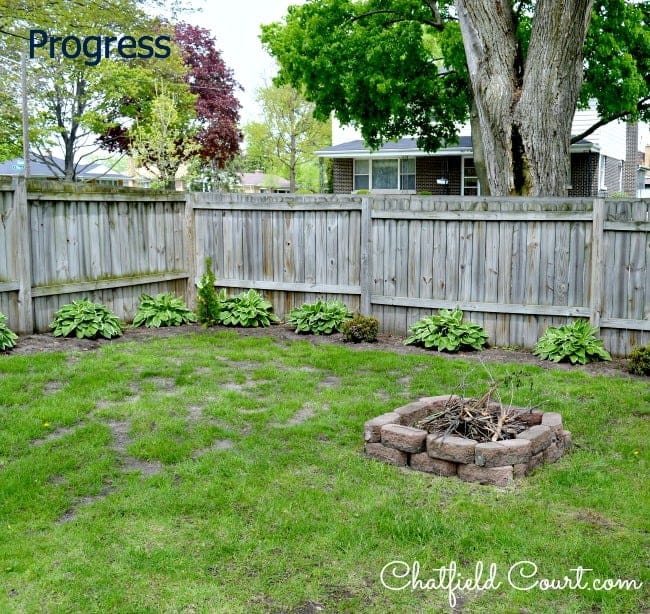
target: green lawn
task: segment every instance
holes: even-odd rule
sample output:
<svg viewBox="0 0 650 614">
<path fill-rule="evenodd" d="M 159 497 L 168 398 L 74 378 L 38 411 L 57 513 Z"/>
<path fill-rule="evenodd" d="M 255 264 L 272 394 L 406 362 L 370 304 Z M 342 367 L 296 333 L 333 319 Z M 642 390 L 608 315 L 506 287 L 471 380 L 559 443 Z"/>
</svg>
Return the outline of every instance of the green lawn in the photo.
<svg viewBox="0 0 650 614">
<path fill-rule="evenodd" d="M 364 612 L 397 613 L 450 611 L 447 589 L 387 590 L 379 576 L 389 562 L 419 563 L 423 583 L 453 562 L 464 577 L 473 577 L 477 564 L 496 565 L 495 589 L 456 592 L 458 612 L 588 612 L 635 613 L 650 609 L 650 490 L 648 486 L 650 387 L 647 380 L 605 377 L 521 365 L 482 365 L 427 355 L 358 350 L 350 347 L 239 336 L 235 331 L 155 339 L 145 343 L 115 343 L 87 353 L 0 356 L 0 612 Z M 420 397 L 451 392 L 463 379 L 470 395 L 483 392 L 490 376 L 499 377 L 519 370 L 525 376 L 513 399 L 519 405 L 546 401 L 543 409 L 561 412 L 576 445 L 572 453 L 505 490 L 406 471 L 365 458 L 362 453 L 362 425 L 367 419 Z M 575 577 L 577 566 L 593 569 L 583 575 L 588 588 L 543 591 L 535 581 Z M 593 590 L 593 579 L 630 579 L 645 583 L 640 590 Z M 508 583 L 508 570 L 522 560 L 537 564 L 537 576 Z M 393 589 L 409 581 L 392 578 Z"/>
</svg>

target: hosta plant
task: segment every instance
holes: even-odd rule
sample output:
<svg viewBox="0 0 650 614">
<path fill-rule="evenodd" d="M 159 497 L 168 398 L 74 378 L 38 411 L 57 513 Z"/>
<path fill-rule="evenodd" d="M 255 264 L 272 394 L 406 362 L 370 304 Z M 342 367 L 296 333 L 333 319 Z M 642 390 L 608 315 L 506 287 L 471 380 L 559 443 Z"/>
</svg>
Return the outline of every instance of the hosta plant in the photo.
<svg viewBox="0 0 650 614">
<path fill-rule="evenodd" d="M 650 344 L 643 346 L 639 346 L 633 349 L 629 356 L 629 371 L 637 375 L 646 375 L 650 376 Z"/>
<path fill-rule="evenodd" d="M 271 323 L 279 321 L 276 315 L 272 313 L 273 306 L 270 302 L 266 300 L 255 290 L 252 289 L 233 297 L 225 297 L 225 292 L 219 296 L 219 322 L 224 325 L 229 326 L 254 327 L 265 327 L 270 325 Z"/>
<path fill-rule="evenodd" d="M 364 316 L 360 314 L 356 314 L 351 320 L 344 322 L 341 328 L 344 341 L 358 343 L 364 341 L 369 342 L 373 342 L 377 341 L 379 326 L 379 321 L 376 317 L 370 316 Z"/>
<path fill-rule="evenodd" d="M 350 319 L 352 315 L 349 311 L 344 303 L 338 300 L 330 301 L 324 301 L 318 300 L 316 303 L 308 304 L 307 303 L 298 308 L 294 309 L 288 314 L 287 321 L 290 325 L 295 326 L 295 333 L 322 334 L 331 334 L 340 330 L 343 323 Z"/>
<path fill-rule="evenodd" d="M 453 310 L 441 309 L 438 314 L 423 318 L 409 328 L 410 336 L 406 339 L 405 344 L 411 344 L 420 345 L 426 348 L 434 348 L 440 351 L 455 352 L 461 350 L 480 350 L 486 345 L 488 336 L 484 329 L 478 324 L 471 322 L 462 323 L 463 313 L 460 309 Z"/>
<path fill-rule="evenodd" d="M 544 360 L 549 360 L 554 362 L 569 361 L 573 364 L 581 364 L 601 360 L 611 360 L 611 356 L 603 347 L 603 342 L 595 337 L 598 328 L 591 326 L 587 320 L 576 320 L 572 324 L 559 327 L 549 327 L 544 334 L 538 341 L 534 349 L 533 353 Z"/>
<path fill-rule="evenodd" d="M 7 317 L 2 313 L 0 313 L 0 351 L 4 351 L 13 348 L 16 344 L 17 336 L 6 324 Z"/>
<path fill-rule="evenodd" d="M 50 326 L 53 330 L 54 336 L 75 336 L 79 338 L 91 338 L 103 337 L 108 339 L 122 335 L 124 324 L 104 305 L 92 302 L 87 299 L 82 299 L 63 306 L 56 313 L 54 319 Z"/>
<path fill-rule="evenodd" d="M 189 310 L 182 299 L 177 297 L 172 293 L 164 293 L 153 297 L 146 294 L 142 294 L 138 310 L 133 321 L 133 327 L 144 325 L 151 328 L 157 328 L 163 326 L 177 326 L 196 321 L 196 315 L 190 310 Z"/>
</svg>

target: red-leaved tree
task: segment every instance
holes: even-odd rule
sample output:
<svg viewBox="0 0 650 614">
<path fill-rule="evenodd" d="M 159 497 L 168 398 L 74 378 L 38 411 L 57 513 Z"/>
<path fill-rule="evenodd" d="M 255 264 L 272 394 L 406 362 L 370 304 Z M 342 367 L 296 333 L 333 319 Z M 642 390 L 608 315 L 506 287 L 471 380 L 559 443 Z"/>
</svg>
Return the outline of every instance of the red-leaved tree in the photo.
<svg viewBox="0 0 650 614">
<path fill-rule="evenodd" d="M 226 65 L 209 31 L 203 28 L 184 23 L 180 23 L 175 26 L 175 41 L 189 70 L 186 79 L 192 93 L 197 94 L 196 112 L 200 127 L 197 137 L 200 147 L 199 154 L 205 161 L 214 161 L 220 168 L 238 153 L 242 135 L 238 127 L 240 103 L 235 96 L 235 91 L 242 88 L 236 81 L 232 72 Z"/>
<path fill-rule="evenodd" d="M 237 155 L 243 136 L 238 127 L 240 104 L 234 93 L 241 87 L 234 77 L 232 70 L 227 67 L 209 31 L 203 28 L 180 22 L 174 28 L 174 40 L 186 69 L 183 77 L 191 93 L 196 95 L 194 119 L 182 142 L 178 142 L 178 152 L 191 151 L 214 168 L 223 168 L 225 163 Z M 131 151 L 135 136 L 134 127 L 128 127 L 132 120 L 146 123 L 156 89 L 148 83 L 155 83 L 160 79 L 164 81 L 171 78 L 170 87 L 174 89 L 174 71 L 164 74 L 158 69 L 147 82 L 142 82 L 138 92 L 124 95 L 120 103 L 120 113 L 115 113 L 127 121 L 112 124 L 98 139 L 106 149 L 127 153 Z M 188 147 L 188 136 L 191 132 L 194 136 L 189 138 L 197 143 L 197 148 Z M 150 163 L 156 164 L 158 160 L 152 159 Z"/>
</svg>

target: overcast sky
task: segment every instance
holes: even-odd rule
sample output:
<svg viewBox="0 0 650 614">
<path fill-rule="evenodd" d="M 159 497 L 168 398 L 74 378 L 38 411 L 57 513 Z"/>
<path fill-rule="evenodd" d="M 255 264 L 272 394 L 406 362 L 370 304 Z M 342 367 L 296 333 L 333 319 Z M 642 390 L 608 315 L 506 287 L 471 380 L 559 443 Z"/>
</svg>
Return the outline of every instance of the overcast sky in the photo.
<svg viewBox="0 0 650 614">
<path fill-rule="evenodd" d="M 226 63 L 233 71 L 238 82 L 243 86 L 245 91 L 237 93 L 242 106 L 242 123 L 256 119 L 258 114 L 258 108 L 255 102 L 255 89 L 270 81 L 276 72 L 275 63 L 263 49 L 259 40 L 260 25 L 279 20 L 286 15 L 287 7 L 292 4 L 302 4 L 304 0 L 258 0 L 208 1 L 194 0 L 191 4 L 195 7 L 201 7 L 201 12 L 183 16 L 182 20 L 207 28 L 211 31 Z"/>
</svg>

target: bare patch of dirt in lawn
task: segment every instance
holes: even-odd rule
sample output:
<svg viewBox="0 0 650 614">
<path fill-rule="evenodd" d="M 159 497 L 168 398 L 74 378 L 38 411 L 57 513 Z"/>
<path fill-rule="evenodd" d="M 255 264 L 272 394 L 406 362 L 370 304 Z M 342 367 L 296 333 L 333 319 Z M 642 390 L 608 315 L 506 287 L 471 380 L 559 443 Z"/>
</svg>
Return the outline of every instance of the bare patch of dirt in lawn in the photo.
<svg viewBox="0 0 650 614">
<path fill-rule="evenodd" d="M 213 442 L 209 447 L 199 449 L 194 451 L 191 458 L 195 459 L 199 458 L 212 451 L 225 451 L 233 449 L 235 445 L 233 441 L 229 439 L 218 439 Z"/>
<path fill-rule="evenodd" d="M 74 432 L 78 427 L 79 429 L 80 423 L 70 427 L 60 427 L 41 438 L 33 440 L 30 443 L 31 446 L 39 446 L 49 442 L 57 440 L 62 438 Z"/>
<path fill-rule="evenodd" d="M 163 468 L 159 461 L 148 461 L 137 459 L 128 455 L 126 451 L 131 439 L 129 435 L 130 423 L 121 421 L 110 421 L 106 423 L 111 431 L 114 440 L 113 449 L 121 455 L 121 460 L 120 464 L 123 471 L 127 472 L 134 471 L 140 471 L 143 476 L 153 475 L 161 472 Z"/>
<path fill-rule="evenodd" d="M 108 486 L 101 490 L 99 494 L 95 495 L 76 498 L 72 506 L 65 511 L 57 520 L 57 524 L 64 524 L 73 520 L 76 516 L 80 508 L 91 504 L 107 497 L 112 491 L 112 487 Z"/>
<path fill-rule="evenodd" d="M 56 393 L 64 387 L 64 383 L 57 381 L 51 381 L 46 383 L 43 389 L 43 394 L 48 395 Z"/>
</svg>

